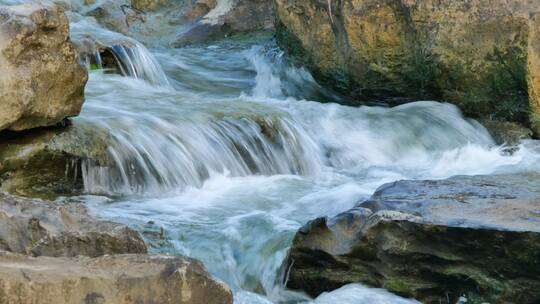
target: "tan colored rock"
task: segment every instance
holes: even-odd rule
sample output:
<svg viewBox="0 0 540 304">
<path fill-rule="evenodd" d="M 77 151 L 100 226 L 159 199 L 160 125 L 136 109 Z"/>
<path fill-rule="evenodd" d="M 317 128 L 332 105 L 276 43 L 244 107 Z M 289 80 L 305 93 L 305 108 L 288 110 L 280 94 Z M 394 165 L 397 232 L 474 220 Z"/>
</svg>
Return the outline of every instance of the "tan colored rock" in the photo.
<svg viewBox="0 0 540 304">
<path fill-rule="evenodd" d="M 84 204 L 77 202 L 56 202 L 22 198 L 0 193 L 0 250 L 36 256 L 70 257 L 80 255 L 95 257 L 107 254 L 134 253 L 146 253 L 146 246 L 137 232 L 123 225 L 104 221 L 99 221 L 90 216 Z"/>
<path fill-rule="evenodd" d="M 0 104 L 2 108 L 0 115 L 0 130 L 6 129 L 16 131 L 32 128 L 57 124 L 67 117 L 78 115 L 82 107 L 84 87 L 87 80 L 86 70 L 79 64 L 75 53 L 69 39 L 69 26 L 67 18 L 60 7 L 47 5 L 26 4 L 17 6 L 0 6 Z"/>
<path fill-rule="evenodd" d="M 527 92 L 527 78 L 531 81 L 535 76 L 527 77 L 527 60 L 530 74 L 537 70 L 535 60 L 539 55 L 536 47 L 539 23 L 532 17 L 540 11 L 540 2 L 528 0 L 468 0 L 464 1 L 442 0 L 356 0 L 350 1 L 276 0 L 278 19 L 278 43 L 296 56 L 303 59 L 312 69 L 317 77 L 361 102 L 368 100 L 387 100 L 390 104 L 427 98 L 447 101 L 457 104 L 469 115 L 477 117 L 491 116 L 512 121 L 526 122 L 529 108 L 528 93 L 531 97 L 530 108 L 537 112 L 535 92 L 536 84 L 530 84 L 531 91 Z"/>
<path fill-rule="evenodd" d="M 169 1 L 167 0 L 130 0 L 131 4 L 131 6 L 139 10 L 144 11 L 151 10 L 155 10 L 155 9 L 163 6 L 169 3 Z"/>
<path fill-rule="evenodd" d="M 212 279 L 200 263 L 192 259 L 159 255 L 125 255 L 105 256 L 97 258 L 80 257 L 72 258 L 56 258 L 44 257 L 34 258 L 15 254 L 4 253 L 0 255 L 0 303 L 13 304 L 29 304 L 33 303 L 56 304 L 102 303 L 127 304 L 137 303 L 184 304 L 232 304 L 232 292 L 223 284 Z"/>
<path fill-rule="evenodd" d="M 540 132 L 540 13 L 533 16 L 531 20 L 531 31 L 529 35 L 528 46 L 528 85 L 531 110 L 532 113 L 530 118 L 532 127 L 538 135 Z"/>
</svg>

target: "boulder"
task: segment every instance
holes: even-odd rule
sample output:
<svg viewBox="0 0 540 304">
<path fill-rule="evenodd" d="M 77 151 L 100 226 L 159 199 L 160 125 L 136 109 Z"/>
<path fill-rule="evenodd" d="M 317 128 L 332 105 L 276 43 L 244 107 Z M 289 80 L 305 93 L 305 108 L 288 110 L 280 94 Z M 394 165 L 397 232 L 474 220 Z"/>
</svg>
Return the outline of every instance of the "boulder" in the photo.
<svg viewBox="0 0 540 304">
<path fill-rule="evenodd" d="M 461 176 L 435 181 L 399 181 L 381 186 L 372 197 L 351 210 L 331 218 L 320 218 L 312 221 L 299 230 L 295 237 L 287 260 L 284 265 L 286 286 L 293 289 L 302 290 L 313 296 L 355 282 L 383 288 L 403 296 L 415 298 L 425 303 L 456 303 L 460 297 L 465 297 L 469 303 L 538 303 L 540 299 L 540 184 L 540 173 L 466 177 Z"/>
<path fill-rule="evenodd" d="M 518 122 L 525 124 L 534 123 L 540 110 L 539 60 L 540 2 L 527 0 L 494 1 L 490 0 L 382 0 L 325 1 L 313 0 L 276 0 L 277 20 L 277 38 L 279 45 L 313 70 L 316 78 L 352 98 L 347 103 L 359 104 L 369 101 L 385 101 L 391 105 L 421 99 L 435 99 L 451 102 L 459 106 L 467 115 L 475 117 L 487 117 Z"/>
<path fill-rule="evenodd" d="M 137 232 L 125 226 L 115 223 L 97 220 L 90 216 L 84 204 L 77 202 L 56 202 L 33 199 L 27 199 L 0 193 L 0 250 L 35 256 L 70 257 L 81 255 L 95 257 L 107 254 L 134 253 L 146 253 L 146 247 L 142 239 Z"/>
<path fill-rule="evenodd" d="M 0 115 L 0 130 L 8 130 L 19 131 L 38 127 L 55 125 L 68 117 L 79 115 L 84 98 L 83 94 L 87 78 L 87 71 L 80 65 L 69 38 L 69 27 L 68 20 L 61 8 L 53 5 L 26 4 L 15 6 L 0 6 L 0 104 L 2 108 Z"/>
<path fill-rule="evenodd" d="M 231 291 L 223 284 L 213 279 L 199 262 L 188 258 L 157 255 L 123 255 L 105 256 L 97 258 L 81 257 L 66 258 L 32 257 L 9 253 L 0 253 L 0 302 L 9 304 L 52 303 L 59 304 L 82 303 L 93 304 L 104 303 L 127 304 L 135 303 L 190 304 L 228 304 L 233 302 Z"/>
</svg>

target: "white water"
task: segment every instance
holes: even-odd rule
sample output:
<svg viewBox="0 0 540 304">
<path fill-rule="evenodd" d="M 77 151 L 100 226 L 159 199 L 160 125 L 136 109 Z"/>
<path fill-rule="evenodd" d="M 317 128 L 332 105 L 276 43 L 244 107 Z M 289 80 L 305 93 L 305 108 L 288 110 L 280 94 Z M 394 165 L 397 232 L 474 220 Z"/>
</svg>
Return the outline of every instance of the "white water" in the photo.
<svg viewBox="0 0 540 304">
<path fill-rule="evenodd" d="M 200 259 L 213 275 L 224 281 L 235 291 L 235 303 L 294 303 L 298 302 L 327 303 L 412 303 L 382 290 L 352 284 L 313 300 L 285 289 L 281 285 L 280 268 L 294 234 L 301 225 L 317 216 L 331 216 L 346 210 L 368 197 L 381 184 L 399 179 L 444 178 L 459 174 L 487 174 L 533 170 L 540 171 L 540 148 L 537 142 L 525 142 L 511 155 L 495 145 L 486 130 L 474 121 L 465 119 L 453 105 L 426 101 L 413 103 L 394 108 L 370 107 L 355 108 L 313 101 L 338 101 L 339 97 L 316 84 L 306 70 L 290 66 L 268 36 L 179 49 L 156 48 L 149 51 L 138 43 L 127 44 L 145 56 L 126 56 L 135 71 L 152 70 L 151 74 L 125 73 L 132 78 L 92 71 L 86 91 L 86 101 L 83 111 L 73 124 L 89 124 L 110 134 L 108 167 L 89 162 L 84 164 L 85 199 L 97 215 L 128 224 L 142 232 L 153 251 L 187 255 Z M 91 18 L 71 12 L 73 40 L 90 38 L 109 46 L 131 39 L 105 29 Z M 161 227 L 167 232 L 165 241 L 154 236 Z"/>
</svg>

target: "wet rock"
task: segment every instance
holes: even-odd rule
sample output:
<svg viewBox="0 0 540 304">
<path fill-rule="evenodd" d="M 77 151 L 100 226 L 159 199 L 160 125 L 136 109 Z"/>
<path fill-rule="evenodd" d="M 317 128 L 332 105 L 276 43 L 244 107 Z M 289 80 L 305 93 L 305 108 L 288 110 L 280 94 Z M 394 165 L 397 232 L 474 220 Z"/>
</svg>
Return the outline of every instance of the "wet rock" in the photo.
<svg viewBox="0 0 540 304">
<path fill-rule="evenodd" d="M 49 5 L 26 4 L 17 6 L 0 6 L 0 93 L 0 104 L 2 108 L 0 115 L 0 130 L 19 131 L 37 127 L 54 125 L 69 117 L 79 115 L 84 98 L 83 94 L 87 76 L 86 70 L 79 64 L 76 54 L 69 39 L 69 21 L 60 7 Z"/>
<path fill-rule="evenodd" d="M 534 113 L 540 113 L 538 104 L 540 87 L 538 79 L 540 51 L 538 44 L 540 2 L 520 0 L 505 1 L 471 0 L 462 1 L 444 0 L 384 0 L 325 1 L 309 0 L 276 0 L 277 12 L 277 39 L 279 44 L 302 62 L 310 66 L 317 78 L 339 91 L 352 97 L 349 103 L 360 103 L 368 101 L 385 101 L 390 104 L 397 104 L 414 100 L 433 99 L 451 102 L 459 106 L 468 116 L 479 117 L 489 116 L 499 119 L 527 124 L 529 120 L 536 121 L 537 114 L 529 115 L 529 108 Z"/>
<path fill-rule="evenodd" d="M 5 132 L 0 135 L 0 190 L 21 195 L 45 198 L 54 198 L 60 195 L 72 195 L 81 194 L 83 189 L 82 170 L 85 162 L 90 162 L 107 165 L 108 161 L 107 148 L 110 141 L 110 134 L 94 126 L 77 123 L 66 127 L 54 128 L 44 128 L 23 132 Z"/>
<path fill-rule="evenodd" d="M 7 253 L 0 253 L 0 302 L 5 303 L 137 303 L 204 304 L 227 304 L 233 302 L 231 291 L 223 284 L 211 278 L 202 265 L 197 261 L 187 258 L 158 255 L 123 255 L 105 256 L 97 258 L 81 257 L 68 258 L 30 257 Z"/>
<path fill-rule="evenodd" d="M 314 296 L 350 283 L 359 282 L 372 286 L 385 288 L 392 292 L 428 303 L 455 303 L 462 295 L 473 303 L 536 303 L 540 301 L 540 190 L 540 174 L 458 177 L 437 181 L 400 181 L 384 185 L 369 199 L 351 210 L 332 218 L 320 218 L 310 222 L 297 232 L 285 266 L 286 283 L 289 288 L 302 290 Z"/>
<path fill-rule="evenodd" d="M 69 257 L 81 255 L 95 257 L 109 254 L 132 253 L 146 253 L 146 246 L 137 232 L 125 226 L 110 222 L 96 220 L 90 216 L 84 204 L 76 202 L 55 202 L 36 199 L 27 199 L 0 193 L 0 250 L 36 256 Z"/>
<path fill-rule="evenodd" d="M 497 144 L 502 145 L 514 146 L 519 144 L 521 140 L 532 139 L 533 135 L 533 131 L 532 130 L 521 125 L 520 124 L 506 121 L 493 120 L 489 119 L 482 119 L 478 121 L 490 132 L 490 133 L 493 138 Z"/>
</svg>

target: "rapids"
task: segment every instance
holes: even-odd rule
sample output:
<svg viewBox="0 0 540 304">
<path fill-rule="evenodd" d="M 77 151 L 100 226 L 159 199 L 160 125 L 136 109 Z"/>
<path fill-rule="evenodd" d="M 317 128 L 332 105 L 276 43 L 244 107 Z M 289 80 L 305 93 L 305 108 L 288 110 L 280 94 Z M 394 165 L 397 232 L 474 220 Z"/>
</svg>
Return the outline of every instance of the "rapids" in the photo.
<svg viewBox="0 0 540 304">
<path fill-rule="evenodd" d="M 292 66 L 270 37 L 264 34 L 175 49 L 159 46 L 149 49 L 139 42 L 104 28 L 93 19 L 79 14 L 86 8 L 80 3 L 72 4 L 73 11 L 69 12 L 73 40 L 90 37 L 112 47 L 117 41 L 129 41 L 130 48 L 116 47 L 115 52 L 126 64 L 125 77 L 92 69 L 86 91 L 86 101 L 81 115 L 74 119 L 74 124 L 85 124 L 110 133 L 109 154 L 111 165 L 105 166 L 90 162 L 83 163 L 83 176 L 86 195 L 81 197 L 98 216 L 127 224 L 141 231 L 153 251 L 187 255 L 201 260 L 213 275 L 227 283 L 235 291 L 235 303 L 415 303 L 384 291 L 353 284 L 314 299 L 282 288 L 283 270 L 281 266 L 295 232 L 307 221 L 319 216 L 332 216 L 348 209 L 369 196 L 380 184 L 401 179 L 441 179 L 456 175 L 490 174 L 540 169 L 540 145 L 533 141 L 525 141 L 513 153 L 495 145 L 488 132 L 476 121 L 464 118 L 454 105 L 429 101 L 421 101 L 392 108 L 374 106 L 350 107 L 336 104 L 342 98 L 318 85 L 305 69 Z"/>
</svg>

